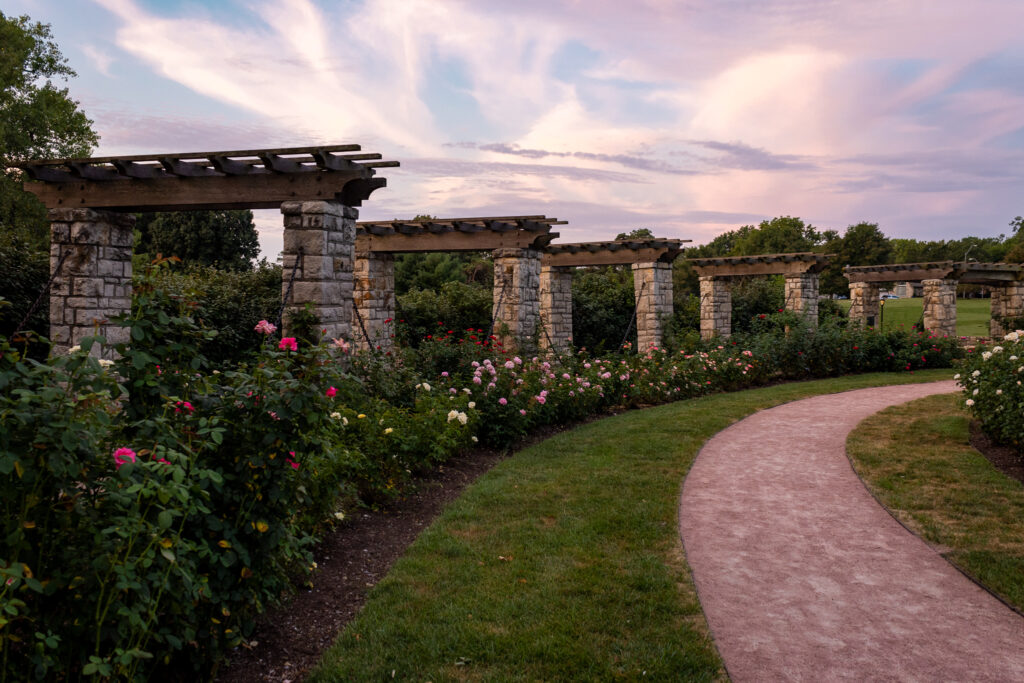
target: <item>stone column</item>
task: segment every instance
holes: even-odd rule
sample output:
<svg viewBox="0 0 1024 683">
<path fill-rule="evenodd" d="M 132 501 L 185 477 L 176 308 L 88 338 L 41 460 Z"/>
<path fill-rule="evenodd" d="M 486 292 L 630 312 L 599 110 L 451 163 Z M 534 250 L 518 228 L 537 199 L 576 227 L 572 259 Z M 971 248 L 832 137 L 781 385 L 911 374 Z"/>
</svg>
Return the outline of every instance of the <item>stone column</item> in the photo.
<svg viewBox="0 0 1024 683">
<path fill-rule="evenodd" d="M 109 324 L 109 318 L 130 313 L 134 214 L 78 208 L 74 209 L 50 209 L 48 215 L 51 227 L 50 269 L 54 272 L 62 255 L 67 254 L 50 290 L 50 338 L 53 343 L 53 353 L 64 354 L 88 335 L 103 334 L 110 345 L 129 341 L 129 328 Z M 94 346 L 91 354 L 111 359 L 115 356 L 113 349 Z"/>
<path fill-rule="evenodd" d="M 994 285 L 989 289 L 991 290 L 990 307 L 990 336 L 997 339 L 1005 335 L 1006 331 L 1002 321 L 1003 317 L 1005 316 L 1003 302 L 1003 287 L 1000 285 Z"/>
<path fill-rule="evenodd" d="M 395 316 L 395 288 L 394 255 L 389 253 L 357 252 L 355 256 L 354 275 L 354 313 L 352 323 L 352 335 L 359 347 L 364 349 L 372 347 L 386 350 L 393 345 L 393 320 Z"/>
<path fill-rule="evenodd" d="M 994 337 L 1000 337 L 1014 330 L 1008 329 L 1002 322 L 1002 318 L 1017 318 L 1024 317 L 1024 282 L 1015 281 L 992 287 L 992 306 L 990 328 L 990 334 Z"/>
<path fill-rule="evenodd" d="M 923 326 L 926 331 L 933 335 L 952 337 L 956 336 L 956 291 L 957 279 L 930 279 L 922 281 L 923 289 Z"/>
<path fill-rule="evenodd" d="M 819 277 L 817 273 L 803 273 L 785 275 L 784 284 L 785 309 L 802 315 L 806 321 L 812 328 L 817 327 L 818 317 L 818 303 Z"/>
<path fill-rule="evenodd" d="M 731 293 L 725 279 L 708 276 L 699 277 L 700 295 L 700 318 L 701 338 L 710 339 L 716 337 L 727 337 L 731 335 Z"/>
<path fill-rule="evenodd" d="M 319 328 L 329 338 L 351 339 L 354 251 L 357 210 L 334 201 L 308 201 L 304 202 L 284 202 L 280 208 L 284 216 L 282 293 L 286 294 L 298 254 L 302 251 L 301 263 L 296 274 L 284 316 L 283 336 L 293 336 L 293 328 L 289 321 L 291 314 L 302 311 L 306 303 L 311 303 L 313 312 L 319 317 Z"/>
<path fill-rule="evenodd" d="M 502 248 L 494 251 L 494 301 L 492 312 L 495 322 L 495 334 L 506 350 L 529 348 L 539 330 L 541 252 L 532 249 Z"/>
<path fill-rule="evenodd" d="M 876 283 L 862 282 L 849 282 L 851 304 L 849 315 L 850 320 L 860 321 L 866 325 L 869 319 L 873 319 L 875 325 L 879 324 L 879 288 Z"/>
<path fill-rule="evenodd" d="M 539 277 L 540 287 L 540 315 L 544 330 L 540 339 L 541 348 L 545 350 L 553 350 L 557 353 L 567 352 L 572 342 L 572 269 L 567 267 L 542 266 Z"/>
<path fill-rule="evenodd" d="M 659 262 L 646 262 L 632 264 L 636 305 L 637 347 L 638 352 L 643 352 L 653 347 L 661 347 L 663 340 L 663 327 L 665 318 L 673 314 L 673 297 L 672 264 Z"/>
</svg>

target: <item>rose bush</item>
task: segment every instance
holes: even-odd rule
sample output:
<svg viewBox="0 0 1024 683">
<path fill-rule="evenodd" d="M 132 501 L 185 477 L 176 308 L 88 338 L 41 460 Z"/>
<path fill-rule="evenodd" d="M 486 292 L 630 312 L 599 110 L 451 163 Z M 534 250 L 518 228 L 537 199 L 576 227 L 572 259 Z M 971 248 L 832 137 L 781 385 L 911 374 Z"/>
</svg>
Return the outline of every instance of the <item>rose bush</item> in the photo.
<svg viewBox="0 0 1024 683">
<path fill-rule="evenodd" d="M 980 346 L 968 355 L 961 372 L 955 376 L 964 391 L 964 403 L 985 432 L 997 442 L 1013 446 L 1019 451 L 1024 451 L 1024 387 L 1024 330 L 1017 330 L 1008 334 L 1000 341 L 990 347 Z"/>
</svg>

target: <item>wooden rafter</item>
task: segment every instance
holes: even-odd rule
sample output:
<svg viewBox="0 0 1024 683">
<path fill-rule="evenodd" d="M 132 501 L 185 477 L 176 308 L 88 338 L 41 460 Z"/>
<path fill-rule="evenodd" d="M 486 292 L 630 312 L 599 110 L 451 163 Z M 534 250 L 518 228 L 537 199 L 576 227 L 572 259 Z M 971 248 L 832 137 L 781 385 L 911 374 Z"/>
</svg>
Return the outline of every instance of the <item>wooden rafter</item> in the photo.
<svg viewBox="0 0 1024 683">
<path fill-rule="evenodd" d="M 50 208 L 91 208 L 130 211 L 150 211 L 199 209 L 274 208 L 286 201 L 334 200 L 356 207 L 375 190 L 386 185 L 386 179 L 374 177 L 378 168 L 399 166 L 398 162 L 382 160 L 378 153 L 359 153 L 359 144 L 326 146 L 65 159 L 34 160 L 14 163 L 9 166 L 22 169 L 33 182 L 25 182 L 25 189 L 35 194 Z"/>
</svg>

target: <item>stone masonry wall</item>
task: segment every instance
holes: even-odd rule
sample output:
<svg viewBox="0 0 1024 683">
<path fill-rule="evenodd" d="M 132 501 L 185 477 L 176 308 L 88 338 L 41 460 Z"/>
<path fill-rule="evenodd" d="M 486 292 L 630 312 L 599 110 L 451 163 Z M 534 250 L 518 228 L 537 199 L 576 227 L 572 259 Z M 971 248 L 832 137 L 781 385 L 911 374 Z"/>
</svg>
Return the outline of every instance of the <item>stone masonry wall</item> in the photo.
<svg viewBox="0 0 1024 683">
<path fill-rule="evenodd" d="M 851 320 L 859 320 L 866 325 L 869 318 L 874 319 L 876 326 L 879 321 L 879 286 L 875 283 L 849 282 L 851 305 L 849 316 Z"/>
<path fill-rule="evenodd" d="M 284 336 L 290 336 L 289 314 L 304 309 L 304 304 L 312 302 L 314 312 L 320 317 L 320 328 L 328 338 L 351 339 L 354 251 L 357 209 L 332 201 L 310 201 L 306 202 L 286 202 L 281 205 L 284 224 L 283 274 L 282 293 L 286 293 L 299 250 L 303 250 L 303 257 L 295 279 L 284 317 Z"/>
<path fill-rule="evenodd" d="M 1002 285 L 992 287 L 990 333 L 994 337 L 1000 337 L 1011 331 L 1005 328 L 1001 321 L 1001 317 L 1016 318 L 1024 316 L 1024 282 L 1009 282 Z"/>
<path fill-rule="evenodd" d="M 731 335 L 731 293 L 729 289 L 727 280 L 710 276 L 703 276 L 699 278 L 700 292 L 700 320 L 701 336 L 704 340 L 716 337 L 727 337 Z"/>
<path fill-rule="evenodd" d="M 637 350 L 641 352 L 662 345 L 664 320 L 673 313 L 673 297 L 672 264 L 657 262 L 632 264 L 636 305 L 637 343 Z"/>
<path fill-rule="evenodd" d="M 784 283 L 785 309 L 802 315 L 811 327 L 816 327 L 818 320 L 818 306 L 819 276 L 815 273 L 805 273 L 785 276 Z"/>
<path fill-rule="evenodd" d="M 132 214 L 79 208 L 75 209 L 51 209 L 48 214 L 51 228 L 50 266 L 52 271 L 56 268 L 62 254 L 69 252 L 50 290 L 50 337 L 54 344 L 53 353 L 64 354 L 84 337 L 102 333 L 110 344 L 129 341 L 129 328 L 109 325 L 109 318 L 130 312 L 131 297 L 133 234 L 136 217 Z M 102 354 L 109 359 L 115 354 L 108 347 Z M 92 353 L 100 355 L 100 348 L 96 345 Z"/>
<path fill-rule="evenodd" d="M 541 348 L 547 350 L 553 349 L 557 354 L 567 351 L 572 341 L 572 269 L 565 267 L 542 266 L 540 273 L 540 317 L 545 330 L 540 339 Z"/>
<path fill-rule="evenodd" d="M 385 350 L 393 345 L 393 321 L 396 309 L 394 255 L 389 253 L 357 252 L 355 257 L 354 274 L 354 313 L 352 323 L 352 334 L 359 348 L 367 348 L 371 345 Z M 364 335 L 363 327 L 369 338 L 369 343 Z"/>
<path fill-rule="evenodd" d="M 541 255 L 539 251 L 531 249 L 506 248 L 494 250 L 494 302 L 491 314 L 495 317 L 495 334 L 507 350 L 528 347 L 539 329 L 540 305 L 539 291 L 540 287 Z"/>
<path fill-rule="evenodd" d="M 925 330 L 936 336 L 956 336 L 956 289 L 957 281 L 953 279 L 930 279 L 923 281 L 923 325 Z"/>
</svg>

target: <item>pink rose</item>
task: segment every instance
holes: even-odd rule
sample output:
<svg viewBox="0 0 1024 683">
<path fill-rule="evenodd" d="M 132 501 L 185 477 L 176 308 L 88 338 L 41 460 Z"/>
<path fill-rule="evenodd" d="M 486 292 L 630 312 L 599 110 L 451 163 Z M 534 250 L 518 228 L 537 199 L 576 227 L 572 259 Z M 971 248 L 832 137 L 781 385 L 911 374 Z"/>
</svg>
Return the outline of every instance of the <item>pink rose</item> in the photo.
<svg viewBox="0 0 1024 683">
<path fill-rule="evenodd" d="M 337 393 L 337 389 L 335 387 L 331 386 L 325 392 L 325 396 L 329 398 L 331 398 L 335 397 Z"/>
<path fill-rule="evenodd" d="M 255 326 L 254 330 L 260 333 L 267 335 L 274 333 L 278 329 L 275 325 L 265 320 L 260 320 L 258 324 Z"/>
<path fill-rule="evenodd" d="M 123 447 L 114 451 L 113 456 L 117 470 L 124 464 L 136 462 L 136 454 L 133 450 Z"/>
<path fill-rule="evenodd" d="M 297 351 L 297 343 L 295 337 L 283 337 L 279 343 L 278 348 L 282 350 L 286 350 Z"/>
</svg>

